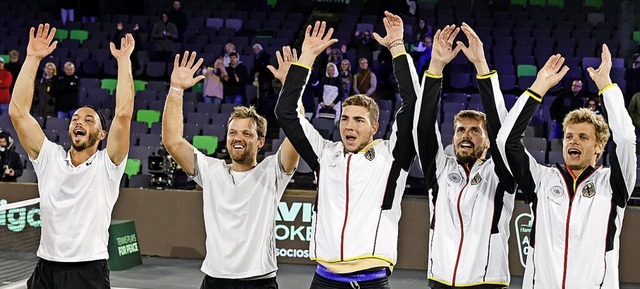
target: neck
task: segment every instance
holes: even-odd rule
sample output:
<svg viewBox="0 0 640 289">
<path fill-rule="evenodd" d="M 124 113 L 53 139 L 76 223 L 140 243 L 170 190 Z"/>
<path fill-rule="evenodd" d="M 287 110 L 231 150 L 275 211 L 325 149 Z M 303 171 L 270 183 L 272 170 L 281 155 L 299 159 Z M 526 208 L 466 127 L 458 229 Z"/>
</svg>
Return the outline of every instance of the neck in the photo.
<svg viewBox="0 0 640 289">
<path fill-rule="evenodd" d="M 232 162 L 232 170 L 236 172 L 245 172 L 250 170 L 254 168 L 257 164 L 257 160 L 255 159 L 253 159 L 253 161 L 247 164 L 243 164 L 233 161 Z"/>
<path fill-rule="evenodd" d="M 81 151 L 77 151 L 76 149 L 72 147 L 69 152 L 70 152 L 71 162 L 74 166 L 77 166 L 81 164 L 87 160 L 93 155 L 97 152 L 97 146 L 92 146 L 94 147 L 89 147 Z"/>
</svg>

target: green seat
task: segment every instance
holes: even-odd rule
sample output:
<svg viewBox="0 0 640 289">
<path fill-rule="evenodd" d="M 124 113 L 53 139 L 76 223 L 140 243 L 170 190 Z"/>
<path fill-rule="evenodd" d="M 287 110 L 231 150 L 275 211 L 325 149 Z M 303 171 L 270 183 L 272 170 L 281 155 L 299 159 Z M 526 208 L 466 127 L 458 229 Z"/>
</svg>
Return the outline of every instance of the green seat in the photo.
<svg viewBox="0 0 640 289">
<path fill-rule="evenodd" d="M 65 29 L 56 29 L 56 32 L 54 38 L 61 41 L 61 40 L 66 39 L 69 37 L 69 31 Z"/>
<path fill-rule="evenodd" d="M 71 30 L 70 33 L 69 38 L 79 40 L 81 44 L 83 41 L 88 39 L 89 32 L 85 30 Z"/>
<path fill-rule="evenodd" d="M 206 150 L 207 154 L 208 155 L 212 155 L 216 151 L 218 144 L 218 137 L 216 136 L 204 135 L 197 135 L 193 136 L 193 146 L 198 149 L 202 149 Z"/>
<path fill-rule="evenodd" d="M 603 1 L 601 0 L 585 0 L 585 6 L 591 7 L 595 7 L 598 8 L 602 6 L 603 5 Z"/>
<path fill-rule="evenodd" d="M 116 88 L 117 84 L 117 80 L 115 79 L 102 79 L 101 82 L 101 88 L 104 89 L 109 90 L 109 91 L 112 95 L 113 93 Z"/>
<path fill-rule="evenodd" d="M 527 4 L 527 0 L 511 0 L 511 4 L 514 5 L 526 6 Z"/>
<path fill-rule="evenodd" d="M 640 31 L 634 31 L 633 34 L 633 40 L 639 43 L 640 43 Z"/>
<path fill-rule="evenodd" d="M 8 63 L 10 60 L 10 56 L 7 54 L 0 54 L 0 58 L 1 56 L 4 60 L 4 63 Z M 14 81 L 15 83 L 15 78 L 17 77 L 14 77 Z"/>
<path fill-rule="evenodd" d="M 133 175 L 136 175 L 140 173 L 141 167 L 141 161 L 142 160 L 129 158 L 127 161 L 125 168 L 125 172 L 124 172 L 129 178 Z"/>
<path fill-rule="evenodd" d="M 142 91 L 146 89 L 146 82 L 142 80 L 134 80 L 134 88 L 135 92 Z"/>
<path fill-rule="evenodd" d="M 529 0 L 529 5 L 544 6 L 546 5 L 546 0 Z"/>
<path fill-rule="evenodd" d="M 564 0 L 547 0 L 548 5 L 551 6 L 564 7 Z"/>
<path fill-rule="evenodd" d="M 161 113 L 160 111 L 156 110 L 138 110 L 137 113 L 136 117 L 136 121 L 141 122 L 145 122 L 147 123 L 149 128 L 151 128 L 152 124 L 160 121 Z"/>
<path fill-rule="evenodd" d="M 202 93 L 203 91 L 203 84 L 202 82 L 198 82 L 200 83 L 196 83 L 192 88 L 191 91 L 195 93 Z"/>
<path fill-rule="evenodd" d="M 275 7 L 278 1 L 279 0 L 267 0 L 267 4 L 273 8 Z"/>
<path fill-rule="evenodd" d="M 517 75 L 518 77 L 523 76 L 536 76 L 537 74 L 537 67 L 534 65 L 518 65 L 517 68 Z"/>
</svg>

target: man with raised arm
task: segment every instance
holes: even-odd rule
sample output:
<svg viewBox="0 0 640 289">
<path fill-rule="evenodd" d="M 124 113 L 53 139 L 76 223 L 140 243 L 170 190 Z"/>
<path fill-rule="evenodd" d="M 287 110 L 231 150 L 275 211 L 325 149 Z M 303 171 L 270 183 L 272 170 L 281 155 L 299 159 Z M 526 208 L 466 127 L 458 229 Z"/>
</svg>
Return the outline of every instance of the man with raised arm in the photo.
<svg viewBox="0 0 640 289">
<path fill-rule="evenodd" d="M 419 158 L 426 180 L 430 203 L 430 233 L 428 271 L 428 284 L 430 288 L 503 288 L 509 285 L 510 278 L 508 259 L 509 224 L 514 205 L 515 183 L 497 149 L 495 138 L 507 113 L 502 94 L 499 90 L 497 71 L 490 71 L 484 53 L 482 43 L 477 34 L 464 22 L 461 28 L 449 25 L 435 33 L 431 61 L 423 82 L 423 96 L 417 100 L 414 134 Z M 456 56 L 459 51 L 463 52 L 476 68 L 480 93 L 486 114 L 475 110 L 462 110 L 454 118 L 454 135 L 452 141 L 455 157 L 445 155 L 441 142 L 436 119 L 440 101 L 443 68 Z M 451 45 L 461 29 L 468 39 L 468 47 L 459 41 L 454 49 Z M 486 154 L 491 151 L 491 157 Z"/>
<path fill-rule="evenodd" d="M 523 288 L 619 288 L 618 264 L 619 260 L 619 238 L 626 204 L 635 185 L 636 173 L 635 137 L 633 124 L 625 109 L 622 91 L 610 80 L 611 55 L 606 45 L 602 45 L 602 65 L 597 69 L 587 68 L 589 75 L 596 84 L 603 99 L 603 115 L 597 115 L 588 109 L 582 108 L 570 112 L 563 121 L 563 156 L 565 164 L 554 164 L 551 168 L 537 163 L 522 144 L 522 135 L 546 92 L 561 80 L 569 69 L 563 65 L 565 59 L 558 55 L 552 56 L 540 71 L 534 83 L 518 100 L 510 111 L 498 136 L 498 145 L 534 214 L 534 220 L 530 241 L 531 246 L 527 257 Z M 609 137 L 613 140 L 610 147 L 610 168 L 596 167 L 597 161 L 601 158 Z"/>
<path fill-rule="evenodd" d="M 134 45 L 133 37 L 129 34 L 122 38 L 120 49 L 116 49 L 113 43 L 109 47 L 118 64 L 118 81 L 116 95 L 116 108 L 105 150 L 101 148 L 101 143 L 107 136 L 106 120 L 99 110 L 88 106 L 79 108 L 71 119 L 68 131 L 72 146 L 69 151 L 47 139 L 38 123 L 29 113 L 32 101 L 36 73 L 41 60 L 56 48 L 57 40 L 52 43 L 55 33 L 55 28 L 50 29 L 49 24 L 40 24 L 37 29 L 31 28 L 25 62 L 18 77 L 9 109 L 9 114 L 20 141 L 33 164 L 38 180 L 42 221 L 41 239 L 37 254 L 40 259 L 27 284 L 28 288 L 110 288 L 107 243 L 112 210 L 118 197 L 120 180 L 124 172 L 129 147 L 131 118 L 133 114 L 134 92 L 130 58 Z"/>
<path fill-rule="evenodd" d="M 167 97 L 162 120 L 162 143 L 177 162 L 203 189 L 203 205 L 206 236 L 206 255 L 200 270 L 205 274 L 200 289 L 237 288 L 277 288 L 276 275 L 277 268 L 274 231 L 277 206 L 284 191 L 296 168 L 299 157 L 289 141 L 285 140 L 275 155 L 267 156 L 261 163 L 256 162 L 258 151 L 264 146 L 267 126 L 266 119 L 258 114 L 253 107 L 237 106 L 229 118 L 226 145 L 232 161 L 229 165 L 224 160 L 206 156 L 183 138 L 183 91 L 193 86 L 205 77 L 201 75 L 194 78 L 194 74 L 201 66 L 203 59 L 196 61 L 196 53 L 185 52 L 180 61 L 180 55 L 176 55 L 171 80 L 171 84 Z M 283 80 L 295 56 L 288 47 L 284 47 L 282 57 L 277 53 L 279 70 L 271 69 L 277 78 Z"/>
<path fill-rule="evenodd" d="M 345 100 L 339 123 L 341 142 L 332 142 L 324 139 L 304 117 L 296 113 L 296 102 L 302 94 L 316 56 L 338 40 L 331 38 L 333 28 L 325 34 L 326 24 L 318 22 L 312 27 L 307 27 L 299 61 L 291 66 L 276 107 L 276 114 L 285 133 L 301 156 L 318 175 L 318 189 L 309 250 L 311 259 L 317 261 L 318 266 L 310 288 L 389 288 L 388 277 L 397 261 L 398 222 L 400 217 L 400 205 L 409 169 L 415 153 L 411 135 L 416 96 L 419 89 L 418 80 L 411 57 L 404 51 L 402 19 L 387 12 L 383 21 L 388 35 L 383 38 L 375 33 L 376 40 L 390 49 L 393 56 L 394 71 L 398 81 L 403 103 L 396 117 L 389 140 L 372 140 L 378 128 L 379 107 L 372 98 L 362 95 L 353 95 Z"/>
</svg>

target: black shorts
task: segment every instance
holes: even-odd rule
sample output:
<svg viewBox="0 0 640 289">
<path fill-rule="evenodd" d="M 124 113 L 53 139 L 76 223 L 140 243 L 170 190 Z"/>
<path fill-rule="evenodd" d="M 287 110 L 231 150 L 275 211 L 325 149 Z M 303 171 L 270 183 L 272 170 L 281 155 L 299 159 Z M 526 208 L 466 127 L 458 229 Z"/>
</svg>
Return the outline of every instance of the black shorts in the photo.
<svg viewBox="0 0 640 289">
<path fill-rule="evenodd" d="M 278 289 L 278 285 L 276 281 L 276 277 L 268 278 L 264 279 L 250 280 L 244 280 L 230 279 L 216 278 L 206 275 L 205 276 L 201 285 L 200 289 Z"/>
<path fill-rule="evenodd" d="M 101 260 L 82 262 L 57 262 L 40 259 L 27 283 L 27 289 L 63 289 L 72 288 L 95 289 L 110 289 L 110 276 L 108 264 L 106 260 Z"/>
</svg>

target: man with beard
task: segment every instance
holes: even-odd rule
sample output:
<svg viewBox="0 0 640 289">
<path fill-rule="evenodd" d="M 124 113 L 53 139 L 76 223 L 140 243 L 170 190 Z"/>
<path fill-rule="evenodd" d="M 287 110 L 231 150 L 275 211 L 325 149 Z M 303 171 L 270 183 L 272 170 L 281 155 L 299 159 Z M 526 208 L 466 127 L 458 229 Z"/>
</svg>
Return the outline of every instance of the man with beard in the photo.
<svg viewBox="0 0 640 289">
<path fill-rule="evenodd" d="M 507 116 L 497 138 L 499 148 L 518 183 L 534 216 L 522 288 L 603 288 L 612 289 L 619 288 L 619 262 L 620 236 L 625 208 L 636 183 L 636 138 L 631 118 L 625 110 L 624 97 L 621 90 L 610 78 L 612 63 L 611 54 L 606 44 L 602 44 L 601 65 L 596 69 L 589 67 L 587 71 L 599 90 L 599 96 L 603 101 L 603 111 L 601 116 L 585 108 L 576 109 L 568 114 L 563 120 L 563 153 L 564 165 L 559 164 L 549 167 L 538 163 L 526 150 L 522 141 L 525 130 L 547 91 L 556 85 L 570 69 L 564 65 L 564 58 L 557 54 L 551 57 L 539 72 L 532 86 L 522 94 Z M 609 158 L 610 168 L 595 165 L 602 156 L 610 137 Z"/>
<path fill-rule="evenodd" d="M 267 126 L 266 119 L 259 115 L 253 107 L 238 106 L 230 115 L 226 140 L 226 146 L 232 161 L 229 165 L 224 160 L 206 156 L 189 143 L 183 136 L 183 91 L 190 88 L 203 79 L 203 75 L 192 77 L 202 65 L 203 59 L 196 60 L 196 53 L 185 52 L 180 60 L 180 54 L 176 56 L 162 121 L 162 143 L 184 171 L 189 175 L 203 188 L 203 197 L 206 238 L 206 254 L 201 270 L 205 275 L 200 288 L 205 289 L 230 288 L 277 288 L 276 275 L 277 268 L 274 229 L 278 203 L 298 164 L 298 155 L 288 140 L 285 140 L 275 155 L 268 156 L 258 164 L 257 159 L 258 151 L 264 146 Z M 293 58 L 288 46 L 284 50 L 284 59 L 277 53 L 280 69 L 273 73 L 282 81 Z"/>
<path fill-rule="evenodd" d="M 417 122 L 414 133 L 420 164 L 425 175 L 430 202 L 430 234 L 428 267 L 427 274 L 429 287 L 441 289 L 450 288 L 507 288 L 510 281 L 508 257 L 509 224 L 513 210 L 515 186 L 514 181 L 497 149 L 495 139 L 507 111 L 499 88 L 497 72 L 489 70 L 479 36 L 464 22 L 460 29 L 451 24 L 436 32 L 433 45 L 432 58 L 423 81 L 423 96 L 417 100 L 416 116 Z M 461 110 L 454 118 L 454 135 L 452 141 L 455 157 L 445 155 L 437 128 L 436 119 L 441 93 L 443 68 L 456 56 L 459 51 L 463 52 L 476 68 L 480 94 L 486 114 L 473 110 Z M 461 28 L 469 41 L 468 47 L 458 41 L 456 48 L 451 47 Z M 490 150 L 492 158 L 486 155 Z"/>
<path fill-rule="evenodd" d="M 361 94 L 348 97 L 342 104 L 342 112 L 339 122 L 341 141 L 335 142 L 324 139 L 308 120 L 296 112 L 296 103 L 302 94 L 315 58 L 338 40 L 330 38 L 334 29 L 329 29 L 325 36 L 326 22 L 307 26 L 300 61 L 291 66 L 276 107 L 276 115 L 285 133 L 301 156 L 319 176 L 315 213 L 313 217 L 309 252 L 311 259 L 318 263 L 311 289 L 328 288 L 389 288 L 388 278 L 397 261 L 398 222 L 401 214 L 400 202 L 404 193 L 409 167 L 416 154 L 411 137 L 416 96 L 419 87 L 413 84 L 419 82 L 411 58 L 404 49 L 402 19 L 386 12 L 384 23 L 388 35 L 383 38 L 374 33 L 378 42 L 390 49 L 393 56 L 394 72 L 398 80 L 403 103 L 396 116 L 389 140 L 372 140 L 378 128 L 379 107 L 373 99 Z"/>
<path fill-rule="evenodd" d="M 34 90 L 35 77 L 41 60 L 52 52 L 57 47 L 57 41 L 53 41 L 56 29 L 40 24 L 37 29 L 31 27 L 25 61 L 17 80 L 15 92 L 10 104 L 9 114 L 20 141 L 33 164 L 38 180 L 42 226 L 40 245 L 37 254 L 40 259 L 31 277 L 27 283 L 27 288 L 109 288 L 109 278 L 107 242 L 112 210 L 118 196 L 120 180 L 124 172 L 130 140 L 130 126 L 133 113 L 134 93 L 130 56 L 134 47 L 133 37 L 129 33 L 122 39 L 119 51 L 111 42 L 110 49 L 118 64 L 118 80 L 115 110 L 106 149 L 101 149 L 101 142 L 107 137 L 106 120 L 100 111 L 92 107 L 82 107 L 76 111 L 71 119 L 68 131 L 72 146 L 68 152 L 46 138 L 37 121 L 29 114 Z"/>
</svg>

